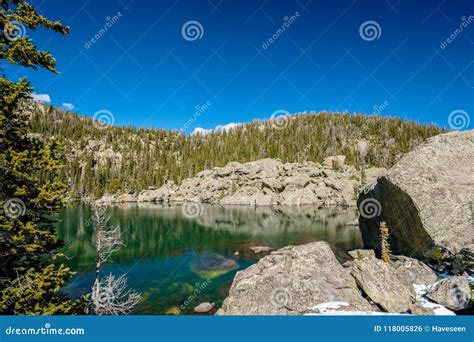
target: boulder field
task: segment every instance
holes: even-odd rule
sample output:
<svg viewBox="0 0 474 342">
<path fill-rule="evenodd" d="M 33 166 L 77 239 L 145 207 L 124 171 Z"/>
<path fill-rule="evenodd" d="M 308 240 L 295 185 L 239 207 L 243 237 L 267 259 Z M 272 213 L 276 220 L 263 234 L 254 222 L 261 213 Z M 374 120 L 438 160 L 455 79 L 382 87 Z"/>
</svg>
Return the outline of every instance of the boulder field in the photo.
<svg viewBox="0 0 474 342">
<path fill-rule="evenodd" d="M 237 272 L 228 295 L 216 315 L 293 315 L 316 314 L 381 314 L 390 313 L 435 315 L 433 314 L 455 315 L 454 311 L 466 309 L 469 305 L 470 291 L 468 278 L 463 276 L 439 280 L 433 270 L 418 260 L 402 256 L 393 256 L 392 262 L 386 262 L 376 258 L 372 250 L 360 250 L 351 254 L 356 258 L 344 267 L 337 260 L 328 243 L 320 241 L 298 246 L 288 246 L 272 252 L 247 269 Z"/>
</svg>

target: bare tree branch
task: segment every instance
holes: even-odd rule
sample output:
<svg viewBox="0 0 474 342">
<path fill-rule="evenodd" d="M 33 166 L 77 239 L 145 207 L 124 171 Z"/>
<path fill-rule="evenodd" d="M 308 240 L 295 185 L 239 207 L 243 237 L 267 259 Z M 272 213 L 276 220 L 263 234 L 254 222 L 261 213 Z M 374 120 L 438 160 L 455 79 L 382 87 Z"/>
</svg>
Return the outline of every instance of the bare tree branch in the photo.
<svg viewBox="0 0 474 342">
<path fill-rule="evenodd" d="M 115 277 L 110 273 L 109 275 L 102 284 L 98 278 L 94 284 L 92 298 L 95 309 L 95 313 L 99 315 L 124 315 L 129 314 L 138 303 L 141 297 L 141 296 L 137 291 L 127 289 L 127 280 L 125 276 Z"/>
<path fill-rule="evenodd" d="M 96 271 L 94 284 L 92 290 L 92 303 L 95 314 L 100 315 L 121 315 L 130 313 L 139 301 L 141 296 L 138 292 L 131 290 L 127 290 L 127 279 L 124 275 L 117 278 L 110 274 L 103 283 L 100 278 L 100 274 L 103 264 L 109 259 L 111 254 L 119 249 L 123 245 L 119 224 L 111 229 L 109 223 L 111 216 L 105 206 L 93 206 L 93 221 L 96 232 Z"/>
</svg>

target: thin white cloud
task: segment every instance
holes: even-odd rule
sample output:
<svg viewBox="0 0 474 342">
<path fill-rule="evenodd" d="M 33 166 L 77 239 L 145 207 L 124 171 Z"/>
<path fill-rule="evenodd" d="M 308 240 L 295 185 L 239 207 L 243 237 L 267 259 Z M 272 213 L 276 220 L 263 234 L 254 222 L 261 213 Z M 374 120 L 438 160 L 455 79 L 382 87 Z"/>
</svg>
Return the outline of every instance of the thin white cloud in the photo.
<svg viewBox="0 0 474 342">
<path fill-rule="evenodd" d="M 212 129 L 205 129 L 201 127 L 198 127 L 193 130 L 192 135 L 201 134 L 203 135 L 212 132 Z"/>
<path fill-rule="evenodd" d="M 71 110 L 75 109 L 75 106 L 73 104 L 69 103 L 62 103 L 62 107 L 67 110 Z"/>
<path fill-rule="evenodd" d="M 205 129 L 201 127 L 196 127 L 192 133 L 192 135 L 199 134 L 208 134 L 214 132 L 227 132 L 239 126 L 244 125 L 241 123 L 230 123 L 223 125 L 219 125 L 214 128 L 209 129 Z"/>
<path fill-rule="evenodd" d="M 33 93 L 32 96 L 33 100 L 43 103 L 51 103 L 51 96 L 50 98 L 49 94 L 39 94 Z"/>
</svg>

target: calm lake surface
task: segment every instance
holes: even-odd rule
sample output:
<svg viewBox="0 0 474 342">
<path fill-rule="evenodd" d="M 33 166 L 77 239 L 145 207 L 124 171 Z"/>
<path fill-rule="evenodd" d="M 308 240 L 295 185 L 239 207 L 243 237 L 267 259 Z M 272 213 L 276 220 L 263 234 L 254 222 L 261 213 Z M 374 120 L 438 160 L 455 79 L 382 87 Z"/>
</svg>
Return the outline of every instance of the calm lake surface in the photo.
<svg viewBox="0 0 474 342">
<path fill-rule="evenodd" d="M 142 293 L 142 299 L 133 314 L 161 314 L 177 312 L 179 307 L 180 314 L 192 314 L 193 308 L 201 302 L 215 302 L 219 307 L 227 295 L 235 273 L 255 263 L 266 254 L 254 254 L 249 248 L 253 246 L 268 246 L 276 248 L 323 240 L 330 243 L 340 261 L 347 259 L 347 250 L 363 247 L 358 228 L 344 225 L 356 217 L 355 210 L 338 210 L 306 208 L 283 208 L 277 212 L 269 208 L 257 208 L 204 206 L 201 215 L 191 218 L 184 215 L 181 207 L 168 207 L 149 205 L 110 206 L 113 226 L 119 224 L 125 245 L 112 255 L 102 274 L 127 275 L 129 286 Z M 69 259 L 66 263 L 77 273 L 65 290 L 69 295 L 76 297 L 89 292 L 93 283 L 95 259 L 94 229 L 91 223 L 91 206 L 75 204 L 66 207 L 61 213 L 58 234 L 65 242 L 64 251 Z"/>
</svg>

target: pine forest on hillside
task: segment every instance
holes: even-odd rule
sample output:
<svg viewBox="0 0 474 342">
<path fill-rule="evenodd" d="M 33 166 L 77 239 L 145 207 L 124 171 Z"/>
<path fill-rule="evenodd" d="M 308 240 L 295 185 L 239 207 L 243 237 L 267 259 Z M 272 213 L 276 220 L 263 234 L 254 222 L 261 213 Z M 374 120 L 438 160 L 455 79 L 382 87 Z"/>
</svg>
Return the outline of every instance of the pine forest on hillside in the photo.
<svg viewBox="0 0 474 342">
<path fill-rule="evenodd" d="M 63 171 L 63 180 L 69 187 L 69 197 L 74 198 L 94 198 L 122 191 L 138 191 L 152 187 L 160 187 L 167 179 L 180 183 L 183 179 L 194 176 L 197 172 L 226 164 L 231 161 L 246 162 L 266 158 L 279 158 L 284 162 L 322 161 L 327 156 L 341 154 L 346 155 L 348 163 L 356 167 L 367 166 L 390 167 L 405 153 L 409 151 L 431 136 L 445 131 L 433 125 L 422 125 L 397 118 L 383 118 L 379 116 L 328 112 L 301 114 L 287 117 L 277 122 L 273 120 L 251 122 L 231 130 L 204 134 L 186 135 L 182 132 L 153 129 L 141 129 L 130 127 L 100 127 L 91 119 L 49 106 L 37 105 L 31 116 L 31 131 L 45 137 L 55 136 L 63 142 L 66 165 Z"/>
</svg>

